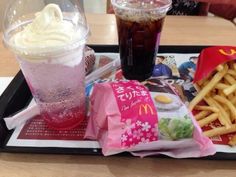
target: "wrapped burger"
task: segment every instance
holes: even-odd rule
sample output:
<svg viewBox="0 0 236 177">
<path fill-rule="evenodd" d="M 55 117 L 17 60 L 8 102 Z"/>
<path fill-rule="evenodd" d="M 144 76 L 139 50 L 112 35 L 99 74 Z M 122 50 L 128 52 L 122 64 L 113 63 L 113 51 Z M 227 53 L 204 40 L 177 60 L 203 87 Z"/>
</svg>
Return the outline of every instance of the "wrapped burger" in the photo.
<svg viewBox="0 0 236 177">
<path fill-rule="evenodd" d="M 130 152 L 134 155 L 141 156 L 160 154 L 164 154 L 173 157 L 179 158 L 208 156 L 214 154 L 215 150 L 211 141 L 211 140 L 204 136 L 200 128 L 197 124 L 192 115 L 188 110 L 179 97 L 175 89 L 163 80 L 157 80 L 154 79 L 145 81 L 144 85 L 136 81 L 119 81 L 95 84 L 93 92 L 91 96 L 91 111 L 85 138 L 91 139 L 99 141 L 102 151 L 105 156 L 111 155 L 123 152 Z"/>
</svg>

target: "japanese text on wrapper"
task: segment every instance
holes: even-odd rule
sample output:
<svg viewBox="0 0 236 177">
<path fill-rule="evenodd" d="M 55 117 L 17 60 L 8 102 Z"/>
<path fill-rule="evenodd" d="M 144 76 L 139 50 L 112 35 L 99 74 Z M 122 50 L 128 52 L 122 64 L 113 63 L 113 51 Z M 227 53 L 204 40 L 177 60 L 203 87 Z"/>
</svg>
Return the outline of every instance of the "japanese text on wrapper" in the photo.
<svg viewBox="0 0 236 177">
<path fill-rule="evenodd" d="M 118 87 L 118 85 L 114 85 L 115 87 L 115 91 L 117 95 L 117 98 L 122 102 L 129 100 L 131 100 L 137 97 L 144 97 L 148 95 L 148 92 L 143 88 L 139 86 L 129 86 L 124 89 L 124 87 L 119 85 Z"/>
</svg>

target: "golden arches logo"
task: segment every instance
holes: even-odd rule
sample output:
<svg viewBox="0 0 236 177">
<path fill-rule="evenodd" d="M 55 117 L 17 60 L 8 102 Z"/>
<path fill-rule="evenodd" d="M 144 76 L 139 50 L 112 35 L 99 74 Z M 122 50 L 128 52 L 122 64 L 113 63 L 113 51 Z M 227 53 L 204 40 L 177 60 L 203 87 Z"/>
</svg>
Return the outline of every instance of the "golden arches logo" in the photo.
<svg viewBox="0 0 236 177">
<path fill-rule="evenodd" d="M 150 111 L 151 115 L 154 115 L 154 112 L 152 108 L 149 104 L 142 104 L 141 106 L 140 104 L 139 111 L 139 115 L 141 115 L 146 114 L 147 115 Z"/>
<path fill-rule="evenodd" d="M 234 49 L 230 49 L 230 52 L 226 52 L 222 49 L 220 49 L 219 52 L 224 55 L 228 56 L 232 56 L 236 54 L 236 50 Z"/>
</svg>

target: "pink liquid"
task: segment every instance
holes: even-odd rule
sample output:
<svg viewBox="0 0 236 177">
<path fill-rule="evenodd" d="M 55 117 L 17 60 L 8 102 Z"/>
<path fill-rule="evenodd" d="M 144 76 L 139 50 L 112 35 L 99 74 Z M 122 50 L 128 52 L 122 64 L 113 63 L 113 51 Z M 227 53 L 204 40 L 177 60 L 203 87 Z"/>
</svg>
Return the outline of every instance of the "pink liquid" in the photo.
<svg viewBox="0 0 236 177">
<path fill-rule="evenodd" d="M 41 113 L 42 116 L 47 123 L 50 128 L 55 129 L 64 130 L 68 129 L 72 129 L 78 126 L 84 120 L 85 116 L 84 111 L 85 113 L 85 107 L 82 105 L 81 107 L 77 107 L 65 110 L 60 110 L 52 112 L 46 112 L 46 111 Z"/>
<path fill-rule="evenodd" d="M 67 55 L 60 58 L 49 58 L 42 62 L 36 62 L 28 61 L 24 59 L 18 58 L 21 68 L 32 93 L 34 98 L 40 109 L 42 116 L 47 124 L 53 129 L 62 130 L 68 130 L 75 127 L 79 125 L 85 117 L 86 113 L 85 108 L 85 70 L 84 63 L 83 54 L 83 50 L 76 49 L 78 50 L 73 53 Z M 61 62 L 55 62 L 57 61 L 63 61 Z"/>
</svg>

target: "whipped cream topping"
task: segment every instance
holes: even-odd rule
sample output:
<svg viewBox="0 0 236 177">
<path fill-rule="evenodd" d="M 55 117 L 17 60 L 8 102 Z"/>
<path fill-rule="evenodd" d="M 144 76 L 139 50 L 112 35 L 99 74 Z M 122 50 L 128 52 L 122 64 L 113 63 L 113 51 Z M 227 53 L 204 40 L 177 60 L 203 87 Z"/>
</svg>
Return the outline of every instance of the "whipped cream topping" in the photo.
<svg viewBox="0 0 236 177">
<path fill-rule="evenodd" d="M 69 21 L 63 20 L 63 15 L 61 10 L 59 6 L 55 4 L 48 4 L 42 11 L 35 14 L 36 18 L 21 31 L 17 33 L 12 37 L 10 42 L 14 47 L 14 48 L 18 50 L 25 55 L 36 54 L 46 52 L 54 51 L 59 48 L 68 44 L 70 44 L 77 40 L 80 40 L 83 31 L 76 31 L 76 27 Z"/>
</svg>

